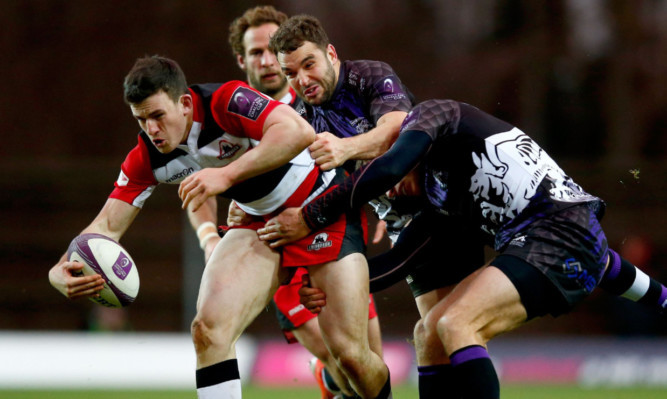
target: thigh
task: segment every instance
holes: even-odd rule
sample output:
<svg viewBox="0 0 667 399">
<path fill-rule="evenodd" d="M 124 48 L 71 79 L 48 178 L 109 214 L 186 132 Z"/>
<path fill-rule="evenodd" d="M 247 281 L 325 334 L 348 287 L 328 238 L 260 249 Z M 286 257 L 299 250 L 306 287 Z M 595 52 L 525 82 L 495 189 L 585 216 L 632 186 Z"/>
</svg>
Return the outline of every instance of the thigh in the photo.
<svg viewBox="0 0 667 399">
<path fill-rule="evenodd" d="M 454 286 L 450 286 L 434 289 L 425 293 L 415 297 L 415 301 L 420 315 L 423 319 L 432 308 L 442 300 L 453 290 Z"/>
<path fill-rule="evenodd" d="M 498 334 L 517 328 L 526 321 L 526 311 L 520 299 L 518 291 L 504 273 L 494 266 L 487 266 L 463 280 L 451 293 L 437 304 L 427 315 L 427 319 L 441 319 L 444 315 L 457 334 L 445 333 L 445 346 L 448 354 L 464 346 L 476 344 L 483 345 Z"/>
<path fill-rule="evenodd" d="M 280 257 L 279 253 L 269 248 L 267 244 L 259 240 L 255 231 L 246 229 L 235 229 L 227 232 L 215 249 L 207 264 L 202 277 L 197 305 L 198 314 L 209 322 L 217 320 L 231 326 L 235 326 L 238 334 L 251 322 L 268 303 L 279 284 L 285 271 L 280 266 Z"/>
<path fill-rule="evenodd" d="M 327 304 L 318 316 L 322 334 L 328 345 L 340 347 L 342 345 L 348 345 L 353 342 L 358 343 L 368 342 L 367 335 L 369 290 L 368 285 L 368 270 L 365 257 L 361 254 L 356 253 L 347 256 L 340 260 L 322 265 L 309 267 L 312 285 L 323 290 L 327 296 Z"/>
</svg>

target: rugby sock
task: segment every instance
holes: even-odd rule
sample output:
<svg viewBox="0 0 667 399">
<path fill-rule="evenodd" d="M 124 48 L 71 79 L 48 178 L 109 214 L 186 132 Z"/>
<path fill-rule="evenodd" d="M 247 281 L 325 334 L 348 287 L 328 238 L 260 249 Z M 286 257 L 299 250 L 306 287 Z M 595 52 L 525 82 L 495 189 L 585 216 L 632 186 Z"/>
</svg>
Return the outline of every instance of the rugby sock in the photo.
<svg viewBox="0 0 667 399">
<path fill-rule="evenodd" d="M 241 385 L 237 359 L 230 359 L 219 363 L 196 370 L 196 380 L 197 394 L 199 399 L 241 398 Z"/>
<path fill-rule="evenodd" d="M 487 350 L 483 347 L 478 345 L 472 345 L 460 349 L 451 354 L 450 358 L 460 394 L 460 398 L 491 399 L 498 399 L 500 394 L 499 380 Z"/>
<path fill-rule="evenodd" d="M 443 393 L 447 393 L 446 397 L 454 399 L 461 397 L 457 393 L 457 387 L 452 365 L 450 364 L 441 364 L 437 365 L 418 366 L 418 390 L 420 399 L 443 398 Z"/>
<path fill-rule="evenodd" d="M 667 304 L 667 288 L 661 283 L 647 275 L 613 250 L 609 249 L 609 265 L 599 285 L 602 289 L 615 295 L 624 297 L 633 301 L 653 306 L 657 305 L 663 312 Z"/>
</svg>

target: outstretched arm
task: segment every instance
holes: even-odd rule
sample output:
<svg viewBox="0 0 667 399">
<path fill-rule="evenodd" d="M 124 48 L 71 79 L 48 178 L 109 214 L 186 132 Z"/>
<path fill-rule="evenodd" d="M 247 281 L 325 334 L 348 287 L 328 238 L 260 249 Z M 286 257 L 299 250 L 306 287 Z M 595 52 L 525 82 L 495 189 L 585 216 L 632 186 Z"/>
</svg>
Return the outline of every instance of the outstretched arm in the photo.
<svg viewBox="0 0 667 399">
<path fill-rule="evenodd" d="M 66 297 L 72 299 L 97 295 L 103 287 L 104 281 L 100 275 L 82 276 L 77 276 L 83 267 L 82 263 L 69 261 L 64 253 L 57 264 L 49 270 L 49 280 L 52 286 Z M 100 212 L 90 225 L 85 228 L 80 234 L 89 233 L 98 233 L 119 241 L 138 213 L 140 209 L 125 202 L 117 199 L 109 198 Z"/>
</svg>

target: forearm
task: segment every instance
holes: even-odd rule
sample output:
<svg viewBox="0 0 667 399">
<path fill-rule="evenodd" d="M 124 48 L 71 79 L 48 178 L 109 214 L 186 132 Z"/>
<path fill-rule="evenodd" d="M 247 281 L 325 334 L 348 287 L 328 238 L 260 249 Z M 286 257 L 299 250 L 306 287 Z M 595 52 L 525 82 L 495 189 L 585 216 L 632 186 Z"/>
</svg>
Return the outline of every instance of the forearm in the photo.
<svg viewBox="0 0 667 399">
<path fill-rule="evenodd" d="M 315 231 L 334 222 L 346 210 L 359 208 L 370 200 L 383 194 L 397 183 L 418 164 L 430 147 L 431 139 L 425 132 L 406 132 L 387 153 L 354 172 L 339 185 L 328 193 L 303 207 L 303 218 L 308 227 Z"/>
<path fill-rule="evenodd" d="M 275 169 L 286 164 L 304 150 L 315 140 L 316 136 L 313 129 L 307 122 L 288 106 L 284 105 L 276 108 L 267 119 L 262 139 L 258 145 L 224 168 L 225 177 L 229 180 L 232 185 Z M 288 107 L 288 111 L 282 107 Z"/>
<path fill-rule="evenodd" d="M 80 234 L 91 233 L 95 233 L 102 234 L 117 241 L 122 237 L 134 220 L 140 209 L 123 201 L 111 198 L 109 198 L 100 212 L 90 224 L 80 232 Z"/>
<path fill-rule="evenodd" d="M 398 136 L 401 124 L 407 113 L 400 111 L 394 111 L 383 115 L 378 121 L 376 127 L 363 134 L 343 139 L 349 142 L 347 147 L 349 151 L 347 159 L 364 160 L 370 160 L 382 155 L 389 149 L 396 140 Z"/>
</svg>

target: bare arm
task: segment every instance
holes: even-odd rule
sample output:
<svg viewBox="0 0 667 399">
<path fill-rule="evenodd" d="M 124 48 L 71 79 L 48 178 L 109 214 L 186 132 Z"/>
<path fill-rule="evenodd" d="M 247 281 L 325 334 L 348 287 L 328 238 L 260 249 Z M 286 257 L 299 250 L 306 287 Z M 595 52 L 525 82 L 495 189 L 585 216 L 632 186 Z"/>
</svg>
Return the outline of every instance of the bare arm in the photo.
<svg viewBox="0 0 667 399">
<path fill-rule="evenodd" d="M 102 288 L 104 281 L 100 275 L 75 277 L 83 267 L 82 263 L 68 261 L 65 253 L 56 264 L 49 270 L 49 280 L 52 286 L 68 298 L 72 299 L 96 295 Z M 99 233 L 119 241 L 138 213 L 140 209 L 120 200 L 110 198 L 90 225 L 83 229 L 80 234 L 87 233 Z"/>
<path fill-rule="evenodd" d="M 195 173 L 189 176 L 180 184 L 179 193 L 184 209 L 192 203 L 192 208 L 195 212 L 207 198 L 214 195 L 223 193 L 236 183 L 246 180 L 277 168 L 287 163 L 311 144 L 316 138 L 313 128 L 288 105 L 281 104 L 271 111 L 265 122 L 263 129 L 263 136 L 258 146 L 244 154 L 236 160 L 222 168 L 208 168 Z"/>
<path fill-rule="evenodd" d="M 365 133 L 350 137 L 340 138 L 328 132 L 318 134 L 317 139 L 309 148 L 311 155 L 324 171 L 341 165 L 348 160 L 369 160 L 380 156 L 390 148 L 398 136 L 401 124 L 407 113 L 402 111 L 393 111 L 385 114 L 378 120 L 376 127 Z"/>
</svg>

